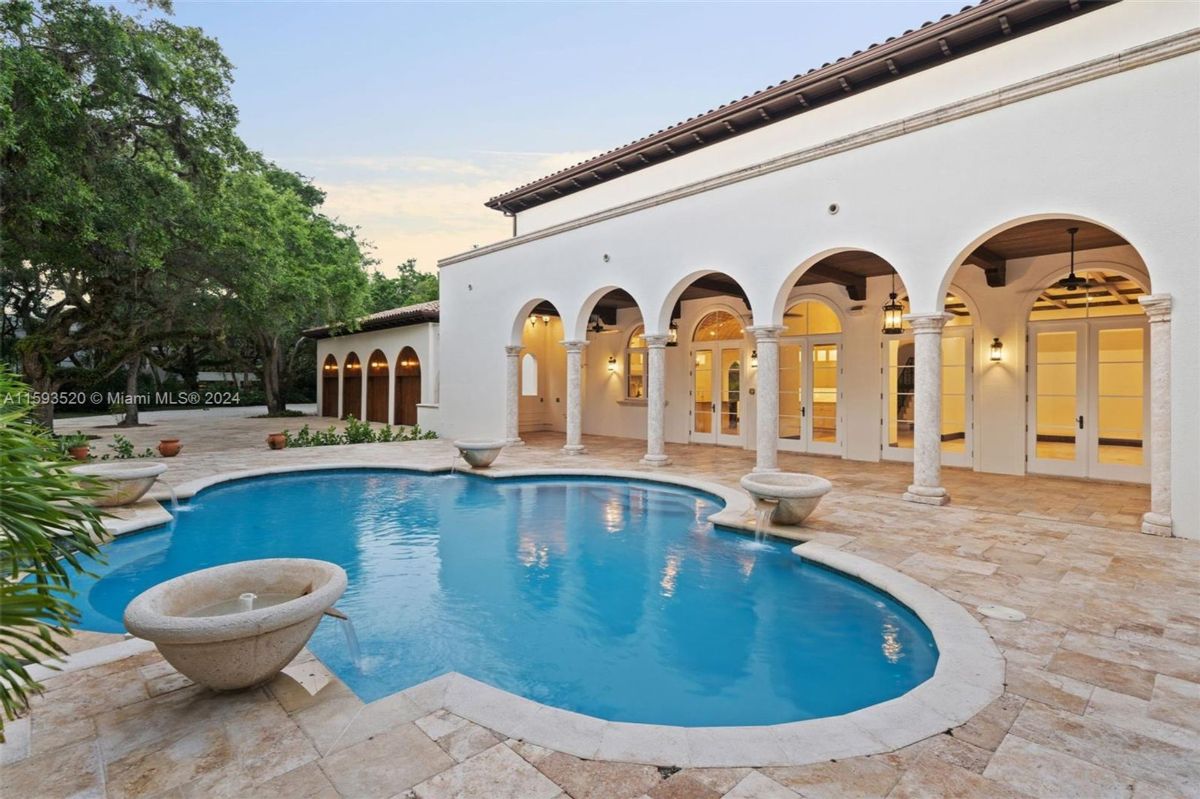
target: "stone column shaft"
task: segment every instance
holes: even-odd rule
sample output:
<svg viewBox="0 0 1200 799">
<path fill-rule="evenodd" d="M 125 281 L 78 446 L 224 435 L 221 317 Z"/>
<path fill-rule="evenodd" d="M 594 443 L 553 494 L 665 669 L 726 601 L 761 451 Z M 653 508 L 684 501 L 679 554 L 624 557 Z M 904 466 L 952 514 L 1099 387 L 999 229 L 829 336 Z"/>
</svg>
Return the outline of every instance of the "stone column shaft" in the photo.
<svg viewBox="0 0 1200 799">
<path fill-rule="evenodd" d="M 588 342 L 575 340 L 577 341 L 563 341 L 562 345 L 566 348 L 567 390 L 566 431 L 566 443 L 562 450 L 567 454 L 572 455 L 582 454 L 587 451 L 582 444 L 581 433 L 582 396 L 582 353 Z"/>
<path fill-rule="evenodd" d="M 645 339 L 647 350 L 647 451 L 642 461 L 645 465 L 664 466 L 669 464 L 670 460 L 665 452 L 665 442 L 664 431 L 666 396 L 665 391 L 665 348 L 669 340 L 668 335 L 646 335 Z"/>
<path fill-rule="evenodd" d="M 1149 433 L 1151 482 L 1151 510 L 1143 516 L 1141 529 L 1143 533 L 1167 536 L 1173 535 L 1173 521 L 1171 513 L 1171 320 L 1172 296 L 1167 294 L 1146 295 L 1139 299 L 1149 319 L 1150 339 L 1150 429 Z"/>
<path fill-rule="evenodd" d="M 914 386 L 915 402 L 914 425 L 914 481 L 903 496 L 905 500 L 924 504 L 943 505 L 949 502 L 948 492 L 940 485 L 942 410 L 942 375 L 941 348 L 942 330 L 950 315 L 943 313 L 913 314 L 905 316 L 914 333 L 914 357 L 915 365 Z"/>
<path fill-rule="evenodd" d="M 770 325 L 747 328 L 754 334 L 757 357 L 756 394 L 756 464 L 753 472 L 778 472 L 779 404 L 779 340 L 783 327 Z"/>
<path fill-rule="evenodd" d="M 520 359 L 523 346 L 506 346 L 506 419 L 505 436 L 508 446 L 524 444 L 519 435 L 520 372 Z"/>
</svg>

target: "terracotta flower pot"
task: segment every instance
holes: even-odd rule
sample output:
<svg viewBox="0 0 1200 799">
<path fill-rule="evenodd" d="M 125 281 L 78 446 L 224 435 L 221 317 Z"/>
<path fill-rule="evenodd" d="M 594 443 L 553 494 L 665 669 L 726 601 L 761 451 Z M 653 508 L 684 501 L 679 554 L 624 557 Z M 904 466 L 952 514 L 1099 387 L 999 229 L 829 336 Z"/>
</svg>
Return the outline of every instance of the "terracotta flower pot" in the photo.
<svg viewBox="0 0 1200 799">
<path fill-rule="evenodd" d="M 90 445 L 85 445 L 81 446 L 68 448 L 68 452 L 71 458 L 78 461 L 85 461 L 88 459 L 90 451 Z"/>
<path fill-rule="evenodd" d="M 182 445 L 179 439 L 175 438 L 170 438 L 161 440 L 157 447 L 158 451 L 162 457 L 174 457 L 181 451 Z"/>
<path fill-rule="evenodd" d="M 271 450 L 279 450 L 285 448 L 286 444 L 286 440 L 283 433 L 269 433 L 266 439 L 266 442 Z"/>
</svg>

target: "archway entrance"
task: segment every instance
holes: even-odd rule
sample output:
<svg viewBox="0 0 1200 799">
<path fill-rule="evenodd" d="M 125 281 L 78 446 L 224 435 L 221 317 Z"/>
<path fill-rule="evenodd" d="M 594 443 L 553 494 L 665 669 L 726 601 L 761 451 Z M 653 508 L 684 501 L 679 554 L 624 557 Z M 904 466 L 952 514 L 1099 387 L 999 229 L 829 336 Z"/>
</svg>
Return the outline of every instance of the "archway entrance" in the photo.
<svg viewBox="0 0 1200 799">
<path fill-rule="evenodd" d="M 838 422 L 839 378 L 841 367 L 842 328 L 840 320 L 831 307 L 819 300 L 803 300 L 790 306 L 784 315 L 784 329 L 781 335 L 779 375 L 779 447 L 783 450 L 829 454 L 840 454 L 840 427 Z"/>
<path fill-rule="evenodd" d="M 412 426 L 417 424 L 417 407 L 421 399 L 421 373 L 419 357 L 411 347 L 404 347 L 400 353 L 397 365 L 395 392 L 395 421 L 397 425 Z"/>
<path fill-rule="evenodd" d="M 342 400 L 342 419 L 353 416 L 357 419 L 362 419 L 362 371 L 361 364 L 357 355 L 351 351 L 346 357 L 344 365 Z"/>
<path fill-rule="evenodd" d="M 693 334 L 691 348 L 693 405 L 691 435 L 693 442 L 738 445 L 742 443 L 745 383 L 747 375 L 747 360 L 744 345 L 745 334 L 741 320 L 733 314 L 723 310 L 714 310 L 702 317 Z"/>
<path fill-rule="evenodd" d="M 388 417 L 389 367 L 387 359 L 383 352 L 377 349 L 370 356 L 368 362 L 367 387 L 367 400 L 366 419 L 373 422 L 388 423 Z"/>
<path fill-rule="evenodd" d="M 339 388 L 338 384 L 339 378 L 337 360 L 332 354 L 328 354 L 322 366 L 322 402 L 321 415 L 327 417 L 338 417 Z"/>
<path fill-rule="evenodd" d="M 950 315 L 941 336 L 942 396 L 941 462 L 946 465 L 971 466 L 973 437 L 973 359 L 974 345 L 972 319 L 966 303 L 953 293 L 946 293 L 944 310 Z M 915 345 L 912 333 L 906 321 L 899 334 L 885 336 L 885 437 L 883 453 L 887 459 L 912 461 L 913 456 L 913 439 L 915 408 Z M 908 313 L 908 297 L 900 299 L 904 313 Z"/>
<path fill-rule="evenodd" d="M 1149 479 L 1146 436 L 1149 427 L 1147 387 L 1149 377 L 1148 328 L 1145 314 L 1137 300 L 1145 292 L 1133 280 L 1110 269 L 1094 268 L 1076 272 L 1077 281 L 1058 280 L 1041 291 L 1029 315 L 1029 387 L 1027 452 L 1030 472 L 1143 482 Z"/>
</svg>

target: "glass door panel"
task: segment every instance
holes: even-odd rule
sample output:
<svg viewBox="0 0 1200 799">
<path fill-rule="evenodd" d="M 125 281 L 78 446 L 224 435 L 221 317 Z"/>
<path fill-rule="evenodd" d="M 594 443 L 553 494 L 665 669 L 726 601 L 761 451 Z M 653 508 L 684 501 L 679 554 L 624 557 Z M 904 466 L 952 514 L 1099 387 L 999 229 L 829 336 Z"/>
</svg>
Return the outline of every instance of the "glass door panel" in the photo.
<svg viewBox="0 0 1200 799">
<path fill-rule="evenodd" d="M 810 406 L 811 432 L 810 438 L 813 443 L 836 444 L 838 439 L 838 390 L 839 348 L 837 344 L 813 344 L 811 348 L 811 388 L 812 393 Z"/>
<path fill-rule="evenodd" d="M 1031 331 L 1032 363 L 1029 432 L 1029 470 L 1053 474 L 1084 476 L 1086 472 L 1086 449 L 1083 435 L 1086 392 L 1085 324 L 1064 322 Z"/>
<path fill-rule="evenodd" d="M 1100 329 L 1096 331 L 1096 398 L 1094 438 L 1089 436 L 1093 451 L 1093 470 L 1109 471 L 1103 467 L 1143 467 L 1146 462 L 1144 440 L 1146 406 L 1144 402 L 1146 365 L 1145 360 L 1145 332 L 1142 327 Z M 1105 476 L 1119 477 L 1115 470 Z"/>
<path fill-rule="evenodd" d="M 720 350 L 721 364 L 721 394 L 719 428 L 720 436 L 738 436 L 740 432 L 742 354 L 741 349 L 728 348 Z"/>
<path fill-rule="evenodd" d="M 694 352 L 693 375 L 693 438 L 711 440 L 714 434 L 713 405 L 713 350 L 698 350 Z"/>
<path fill-rule="evenodd" d="M 913 444 L 915 384 L 914 355 L 914 344 L 911 337 L 888 338 L 886 345 L 887 351 L 886 432 L 885 449 L 892 449 L 893 453 L 902 457 L 910 458 Z"/>
<path fill-rule="evenodd" d="M 958 465 L 969 465 L 969 454 L 968 437 L 970 424 L 968 406 L 970 370 L 971 339 L 967 336 L 943 334 L 941 347 L 942 353 L 942 417 L 941 448 L 944 462 L 952 462 Z"/>
<path fill-rule="evenodd" d="M 804 371 L 803 345 L 796 343 L 782 343 L 780 347 L 779 402 L 779 417 L 780 437 L 786 449 L 788 443 L 803 443 Z"/>
</svg>

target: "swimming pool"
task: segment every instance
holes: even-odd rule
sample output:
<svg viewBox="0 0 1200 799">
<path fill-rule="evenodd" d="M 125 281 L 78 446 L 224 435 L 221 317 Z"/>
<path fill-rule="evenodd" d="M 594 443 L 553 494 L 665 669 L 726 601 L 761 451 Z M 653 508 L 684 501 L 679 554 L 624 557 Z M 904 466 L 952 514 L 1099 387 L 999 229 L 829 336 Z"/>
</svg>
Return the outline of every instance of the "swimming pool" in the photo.
<svg viewBox="0 0 1200 799">
<path fill-rule="evenodd" d="M 83 629 L 120 633 L 124 605 L 153 584 L 189 571 L 239 560 L 273 557 L 314 557 L 339 563 L 349 574 L 349 588 L 338 606 L 353 618 L 363 655 L 357 667 L 335 622 L 326 618 L 309 644 L 317 656 L 367 702 L 452 671 L 551 706 L 611 720 L 687 726 L 764 725 L 842 714 L 901 695 L 932 676 L 938 656 L 930 631 L 912 612 L 889 596 L 843 575 L 800 560 L 782 541 L 757 545 L 743 535 L 713 527 L 706 519 L 722 506 L 711 495 L 665 484 L 604 478 L 556 477 L 492 479 L 460 474 L 431 475 L 387 470 L 338 470 L 277 475 L 221 484 L 196 496 L 171 529 L 163 527 L 119 538 L 105 547 L 109 562 L 74 580 Z"/>
</svg>

